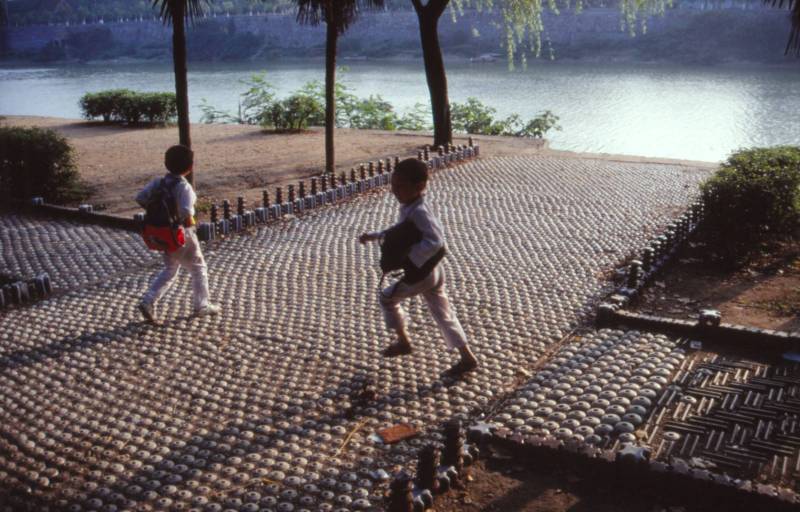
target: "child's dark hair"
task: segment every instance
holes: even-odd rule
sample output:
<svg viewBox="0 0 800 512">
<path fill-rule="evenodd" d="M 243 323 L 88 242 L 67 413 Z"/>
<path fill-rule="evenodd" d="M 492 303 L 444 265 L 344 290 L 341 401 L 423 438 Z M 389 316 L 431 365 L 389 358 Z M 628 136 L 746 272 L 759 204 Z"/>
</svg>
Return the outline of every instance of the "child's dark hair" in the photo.
<svg viewBox="0 0 800 512">
<path fill-rule="evenodd" d="M 395 169 L 395 173 L 403 180 L 415 185 L 426 183 L 429 177 L 428 168 L 427 164 L 420 160 L 412 158 L 408 158 L 399 162 Z"/>
<path fill-rule="evenodd" d="M 186 146 L 182 145 L 173 145 L 165 153 L 164 159 L 166 168 L 173 174 L 182 174 L 192 167 L 194 154 L 192 150 Z"/>
</svg>

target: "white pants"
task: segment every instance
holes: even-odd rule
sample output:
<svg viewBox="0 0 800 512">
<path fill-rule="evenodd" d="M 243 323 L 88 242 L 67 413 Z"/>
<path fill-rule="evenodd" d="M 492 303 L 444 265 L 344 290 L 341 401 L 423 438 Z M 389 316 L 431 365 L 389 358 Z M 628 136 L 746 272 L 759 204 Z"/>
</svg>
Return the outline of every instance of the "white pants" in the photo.
<svg viewBox="0 0 800 512">
<path fill-rule="evenodd" d="M 395 330 L 404 325 L 406 314 L 400 304 L 405 299 L 416 295 L 422 294 L 434 319 L 437 323 L 443 335 L 447 345 L 451 348 L 458 348 L 466 346 L 466 335 L 459 321 L 452 310 L 444 287 L 445 277 L 442 265 L 438 265 L 424 280 L 411 284 L 399 281 L 388 287 L 381 292 L 379 298 L 387 327 Z"/>
<path fill-rule="evenodd" d="M 193 309 L 198 310 L 208 305 L 208 286 L 207 267 L 194 229 L 185 229 L 185 245 L 173 253 L 164 253 L 163 257 L 164 263 L 164 268 L 156 277 L 142 299 L 144 303 L 154 304 L 172 285 L 180 267 L 184 268 L 191 274 L 193 291 Z"/>
</svg>

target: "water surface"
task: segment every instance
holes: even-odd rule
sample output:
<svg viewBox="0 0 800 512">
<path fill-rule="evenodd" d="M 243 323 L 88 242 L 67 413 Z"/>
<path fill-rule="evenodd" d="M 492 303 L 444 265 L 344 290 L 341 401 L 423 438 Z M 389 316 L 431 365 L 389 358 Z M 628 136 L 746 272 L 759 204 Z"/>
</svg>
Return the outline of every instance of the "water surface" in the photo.
<svg viewBox="0 0 800 512">
<path fill-rule="evenodd" d="M 550 133 L 551 146 L 560 149 L 714 161 L 723 159 L 733 150 L 744 147 L 800 143 L 800 70 L 759 68 L 715 68 L 624 64 L 564 63 L 535 63 L 526 70 L 509 71 L 503 62 L 475 64 L 449 63 L 448 73 L 451 101 L 461 102 L 472 95 L 496 109 L 501 116 L 518 112 L 525 120 L 548 108 L 561 118 L 562 131 Z M 86 92 L 123 87 L 145 91 L 169 91 L 174 87 L 170 64 L 110 64 L 27 68 L 0 69 L 0 114 L 80 118 L 78 99 Z M 241 81 L 263 70 L 280 95 L 287 94 L 311 80 L 324 80 L 322 61 L 299 62 L 190 64 L 189 84 L 192 121 L 200 120 L 199 104 L 202 97 L 217 108 L 236 111 L 239 94 L 246 89 Z M 421 62 L 350 62 L 342 79 L 359 95 L 380 94 L 401 112 L 429 99 Z"/>
</svg>

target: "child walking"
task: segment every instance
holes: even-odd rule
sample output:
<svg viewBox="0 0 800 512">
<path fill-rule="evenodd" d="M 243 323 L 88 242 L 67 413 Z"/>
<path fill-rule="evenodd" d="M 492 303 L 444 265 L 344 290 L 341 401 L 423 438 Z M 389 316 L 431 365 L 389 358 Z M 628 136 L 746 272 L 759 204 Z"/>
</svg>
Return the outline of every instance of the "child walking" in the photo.
<svg viewBox="0 0 800 512">
<path fill-rule="evenodd" d="M 155 322 L 155 303 L 170 287 L 181 266 L 190 272 L 192 280 L 194 312 L 196 316 L 216 315 L 220 313 L 221 307 L 209 302 L 207 267 L 195 231 L 195 209 L 196 195 L 192 187 L 185 178 L 192 170 L 194 155 L 191 149 L 182 145 L 174 145 L 165 152 L 165 165 L 168 171 L 166 177 L 153 179 L 136 197 L 136 202 L 145 209 L 156 192 L 166 192 L 170 199 L 169 204 L 175 207 L 174 215 L 184 228 L 185 244 L 173 252 L 163 252 L 164 268 L 155 278 L 139 304 L 139 310 L 148 321 Z"/>
<path fill-rule="evenodd" d="M 391 179 L 391 190 L 400 204 L 400 212 L 398 222 L 394 227 L 380 232 L 364 233 L 358 238 L 362 244 L 371 241 L 380 240 L 391 230 L 409 222 L 418 230 L 420 240 L 412 245 L 403 263 L 404 277 L 381 292 L 379 298 L 387 327 L 395 331 L 398 340 L 383 351 L 385 358 L 410 354 L 413 350 L 405 326 L 405 312 L 400 304 L 404 299 L 421 294 L 426 301 L 431 314 L 437 323 L 449 348 L 458 350 L 461 360 L 446 372 L 449 376 L 457 376 L 475 369 L 479 363 L 468 346 L 465 333 L 451 306 L 445 291 L 445 275 L 440 262 L 445 252 L 443 226 L 427 207 L 424 194 L 428 179 L 428 168 L 424 162 L 414 159 L 407 159 L 399 162 Z"/>
</svg>

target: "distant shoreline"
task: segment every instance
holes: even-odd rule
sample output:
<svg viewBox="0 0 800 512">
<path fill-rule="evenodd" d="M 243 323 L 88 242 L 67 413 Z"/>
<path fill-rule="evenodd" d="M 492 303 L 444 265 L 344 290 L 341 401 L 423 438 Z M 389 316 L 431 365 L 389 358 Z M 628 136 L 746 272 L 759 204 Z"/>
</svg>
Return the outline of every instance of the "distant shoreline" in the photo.
<svg viewBox="0 0 800 512">
<path fill-rule="evenodd" d="M 591 7 L 577 14 L 567 9 L 558 16 L 545 11 L 541 53 L 548 60 L 553 52 L 558 61 L 698 65 L 758 64 L 784 66 L 795 65 L 795 59 L 783 57 L 791 26 L 786 9 L 751 9 L 725 8 L 710 10 L 688 9 L 667 9 L 663 15 L 647 18 L 647 32 L 640 28 L 635 38 L 621 29 L 619 8 Z M 152 19 L 139 22 L 111 22 L 103 24 L 8 27 L 6 57 L 14 61 L 34 64 L 125 61 L 146 62 L 168 61 L 171 57 L 170 28 Z M 190 62 L 244 62 L 283 58 L 324 57 L 325 31 L 323 26 L 299 25 L 291 15 L 245 16 L 202 18 L 187 31 L 187 50 Z M 340 40 L 339 56 L 344 63 L 349 59 L 415 60 L 421 53 L 418 21 L 413 11 L 365 13 Z M 491 14 L 466 11 L 454 24 L 446 15 L 439 24 L 440 43 L 447 60 L 471 60 L 489 54 L 503 60 L 506 35 L 497 13 Z"/>
<path fill-rule="evenodd" d="M 800 72 L 800 58 L 788 55 L 785 62 L 761 62 L 742 60 L 734 60 L 705 64 L 689 62 L 642 60 L 632 58 L 607 60 L 600 57 L 593 58 L 529 59 L 527 63 L 528 68 L 565 65 L 610 65 L 652 67 L 663 66 L 681 66 L 697 69 L 740 69 L 744 70 L 765 69 L 795 71 Z M 0 60 L 0 69 L 59 68 L 77 66 L 92 66 L 159 65 L 172 65 L 171 59 L 149 59 L 122 57 L 109 59 L 83 60 L 76 59 L 63 61 L 43 62 L 30 59 L 12 59 Z M 252 59 L 217 61 L 189 61 L 189 70 L 194 66 L 208 67 L 218 64 L 224 65 L 243 64 L 301 63 L 305 62 L 319 64 L 320 69 L 324 69 L 324 58 L 316 56 L 309 57 L 293 57 L 278 59 Z M 422 62 L 422 55 L 415 56 L 398 54 L 381 58 L 363 57 L 340 57 L 337 61 L 340 66 L 347 66 L 352 64 L 389 62 L 408 63 Z M 458 64 L 491 65 L 504 64 L 508 62 L 505 55 L 499 56 L 491 60 L 480 60 L 459 55 L 445 55 L 445 64 Z M 523 67 L 517 62 L 513 64 L 517 68 Z"/>
</svg>

